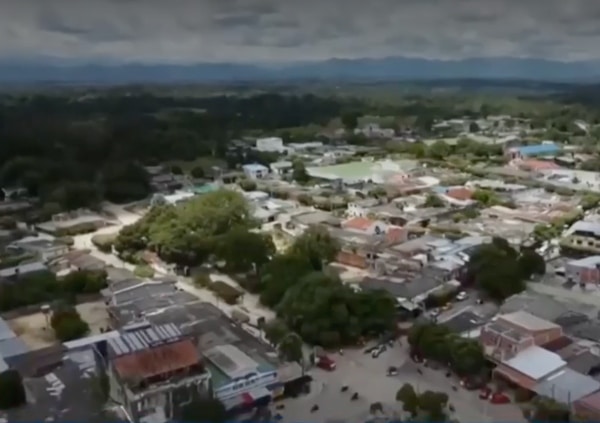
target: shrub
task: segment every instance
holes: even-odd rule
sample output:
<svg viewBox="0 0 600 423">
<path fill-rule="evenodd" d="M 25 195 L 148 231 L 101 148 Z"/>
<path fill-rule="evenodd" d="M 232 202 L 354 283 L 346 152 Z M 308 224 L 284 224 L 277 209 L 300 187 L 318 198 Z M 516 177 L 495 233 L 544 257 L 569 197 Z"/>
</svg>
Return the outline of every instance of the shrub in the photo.
<svg viewBox="0 0 600 423">
<path fill-rule="evenodd" d="M 228 304 L 232 305 L 236 304 L 243 293 L 237 289 L 226 283 L 222 281 L 215 281 L 210 284 L 210 289 L 220 298 Z"/>
<path fill-rule="evenodd" d="M 112 253 L 112 248 L 116 239 L 117 234 L 105 234 L 103 235 L 96 235 L 92 237 L 91 241 L 93 245 L 97 247 L 101 251 L 107 253 Z"/>
<path fill-rule="evenodd" d="M 153 268 L 147 265 L 139 265 L 135 267 L 134 272 L 135 276 L 136 276 L 140 278 L 151 278 L 153 277 L 155 273 Z"/>
<path fill-rule="evenodd" d="M 89 327 L 87 323 L 82 320 L 80 315 L 74 307 L 67 307 L 65 306 L 58 310 L 54 311 L 51 320 L 51 325 L 55 333 L 57 339 L 62 342 L 66 342 L 71 340 L 78 339 L 86 335 L 89 331 Z"/>
<path fill-rule="evenodd" d="M 204 273 L 199 273 L 193 276 L 193 284 L 199 287 L 208 288 L 211 286 L 212 282 L 208 274 Z"/>
<path fill-rule="evenodd" d="M 2 393 L 0 396 L 0 410 L 6 410 L 18 407 L 26 403 L 26 395 L 20 374 L 15 370 L 6 370 L 0 374 L 0 392 Z"/>
</svg>

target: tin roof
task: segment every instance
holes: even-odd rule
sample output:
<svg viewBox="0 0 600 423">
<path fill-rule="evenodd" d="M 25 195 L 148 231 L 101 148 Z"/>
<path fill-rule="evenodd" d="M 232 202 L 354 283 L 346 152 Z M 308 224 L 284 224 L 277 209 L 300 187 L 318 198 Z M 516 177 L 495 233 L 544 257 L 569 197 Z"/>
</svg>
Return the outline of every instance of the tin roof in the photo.
<svg viewBox="0 0 600 423">
<path fill-rule="evenodd" d="M 113 360 L 114 367 L 119 376 L 125 379 L 145 379 L 186 368 L 190 367 L 200 362 L 198 351 L 191 339 L 186 339 L 172 343 L 149 348 L 125 355 L 117 357 Z M 114 340 L 109 340 L 109 343 Z"/>
</svg>

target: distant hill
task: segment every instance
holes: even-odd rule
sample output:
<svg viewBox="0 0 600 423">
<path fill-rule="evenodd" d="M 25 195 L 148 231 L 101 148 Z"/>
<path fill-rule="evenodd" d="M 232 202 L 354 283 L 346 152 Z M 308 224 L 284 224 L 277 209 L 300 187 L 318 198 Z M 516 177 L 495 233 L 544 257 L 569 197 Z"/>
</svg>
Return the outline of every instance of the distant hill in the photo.
<svg viewBox="0 0 600 423">
<path fill-rule="evenodd" d="M 259 81 L 278 81 L 307 79 L 316 80 L 362 80 L 367 81 L 465 79 L 514 79 L 540 81 L 583 82 L 600 82 L 600 61 L 564 62 L 536 59 L 498 58 L 479 58 L 450 61 L 391 57 L 380 59 L 334 59 L 318 62 L 294 63 L 276 66 L 226 63 L 202 63 L 191 65 L 137 64 L 110 65 L 94 64 L 80 65 L 52 60 L 22 62 L 5 60 L 0 62 L 0 83 L 104 84 L 159 83 Z"/>
</svg>

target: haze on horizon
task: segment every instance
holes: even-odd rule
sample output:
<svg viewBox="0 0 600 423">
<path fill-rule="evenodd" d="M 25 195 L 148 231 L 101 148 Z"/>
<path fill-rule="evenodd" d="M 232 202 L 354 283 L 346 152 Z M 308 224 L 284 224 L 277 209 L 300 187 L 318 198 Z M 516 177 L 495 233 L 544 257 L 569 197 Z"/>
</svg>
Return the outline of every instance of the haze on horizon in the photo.
<svg viewBox="0 0 600 423">
<path fill-rule="evenodd" d="M 600 0 L 251 0 L 0 0 L 0 60 L 28 59 L 41 57 L 96 62 L 194 63 L 203 62 L 281 62 L 338 58 L 354 58 L 400 56 L 439 59 L 456 59 L 472 57 L 527 57 L 567 61 L 600 59 Z"/>
</svg>

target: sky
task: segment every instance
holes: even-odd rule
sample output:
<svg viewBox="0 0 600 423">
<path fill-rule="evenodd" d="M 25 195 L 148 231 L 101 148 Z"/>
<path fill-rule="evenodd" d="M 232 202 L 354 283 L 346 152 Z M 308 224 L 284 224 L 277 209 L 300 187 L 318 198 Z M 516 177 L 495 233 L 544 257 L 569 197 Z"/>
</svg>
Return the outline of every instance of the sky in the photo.
<svg viewBox="0 0 600 423">
<path fill-rule="evenodd" d="M 600 59 L 600 0 L 0 0 L 0 59 L 50 57 L 98 62 L 109 61 L 163 63 L 234 62 L 261 63 L 322 60 L 332 58 L 351 58 L 401 56 L 440 59 L 458 59 L 468 57 L 530 57 L 564 60 Z"/>
</svg>

